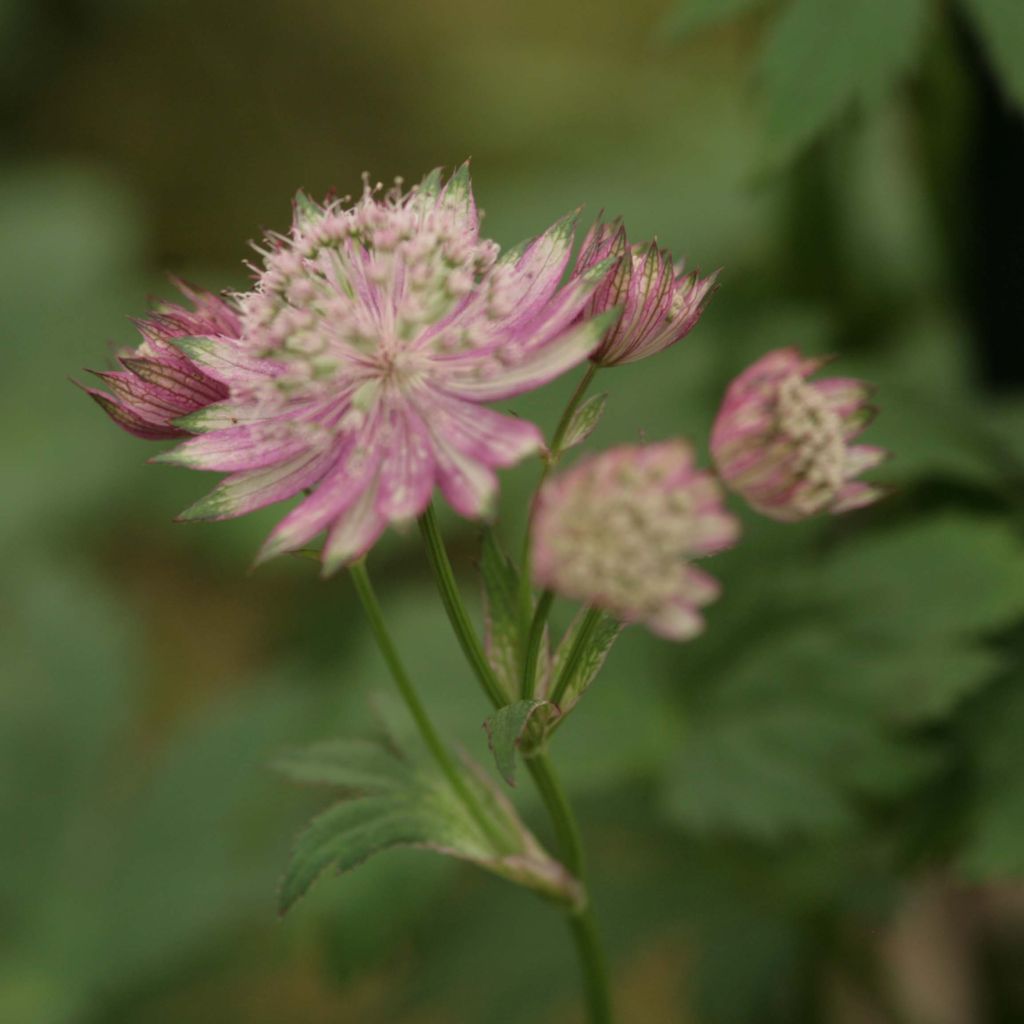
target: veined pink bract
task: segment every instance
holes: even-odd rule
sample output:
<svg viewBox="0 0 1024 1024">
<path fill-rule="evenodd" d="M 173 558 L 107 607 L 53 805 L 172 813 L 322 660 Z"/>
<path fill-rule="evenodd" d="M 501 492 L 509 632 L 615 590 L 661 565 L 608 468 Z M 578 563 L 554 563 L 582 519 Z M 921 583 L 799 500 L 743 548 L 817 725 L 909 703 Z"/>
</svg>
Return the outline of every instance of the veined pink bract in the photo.
<svg viewBox="0 0 1024 1024">
<path fill-rule="evenodd" d="M 854 478 L 883 461 L 888 453 L 880 447 L 851 444 L 872 419 L 873 409 L 868 405 L 869 385 L 853 378 L 807 379 L 825 365 L 825 359 L 805 358 L 795 347 L 772 351 L 751 365 L 730 384 L 713 429 L 710 447 L 722 479 L 757 511 L 776 520 L 792 522 L 826 511 L 836 514 L 869 505 L 883 495 L 883 490 Z"/>
<path fill-rule="evenodd" d="M 697 271 L 685 272 L 683 263 L 674 264 L 671 254 L 653 242 L 646 245 L 631 245 L 620 222 L 605 223 L 599 220 L 591 229 L 583 243 L 574 272 L 586 275 L 594 267 L 610 259 L 617 261 L 614 271 L 606 277 L 588 301 L 584 311 L 590 316 L 616 307 L 622 310 L 619 320 L 610 326 L 590 358 L 597 366 L 610 367 L 636 361 L 654 355 L 684 338 L 697 323 L 715 287 L 716 274 L 701 278 Z"/>
<path fill-rule="evenodd" d="M 109 388 L 110 393 L 89 387 L 83 388 L 117 424 L 133 435 L 150 441 L 186 437 L 190 432 L 175 423 L 178 419 L 227 398 L 229 393 L 228 381 L 207 373 L 176 345 L 179 340 L 199 335 L 216 339 L 226 349 L 240 346 L 241 322 L 236 312 L 228 303 L 213 295 L 176 282 L 178 287 L 194 306 L 193 310 L 171 303 L 158 304 L 153 314 L 137 323 L 143 341 L 134 349 L 124 349 L 118 354 L 122 369 L 113 371 L 90 371 Z"/>
<path fill-rule="evenodd" d="M 643 621 L 655 634 L 683 641 L 700 633 L 704 624 L 699 609 L 716 598 L 720 589 L 716 580 L 692 564 L 691 559 L 721 551 L 737 541 L 738 521 L 724 508 L 722 491 L 714 476 L 695 467 L 691 445 L 681 439 L 643 446 L 625 445 L 588 458 L 546 482 L 539 493 L 532 526 L 532 570 L 537 584 L 561 594 L 600 607 L 624 622 Z"/>
</svg>

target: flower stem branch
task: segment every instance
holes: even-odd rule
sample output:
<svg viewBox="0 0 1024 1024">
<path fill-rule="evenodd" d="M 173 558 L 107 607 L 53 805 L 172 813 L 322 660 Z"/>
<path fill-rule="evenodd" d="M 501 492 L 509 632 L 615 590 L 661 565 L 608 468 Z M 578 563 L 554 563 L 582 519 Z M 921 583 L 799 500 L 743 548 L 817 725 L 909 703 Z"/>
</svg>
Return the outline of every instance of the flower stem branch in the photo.
<svg viewBox="0 0 1024 1024">
<path fill-rule="evenodd" d="M 451 624 L 469 664 L 495 707 L 505 706 L 508 701 L 487 659 L 462 600 L 432 506 L 419 519 L 437 585 Z M 525 760 L 553 824 L 564 862 L 586 892 L 585 865 L 578 826 L 550 760 L 541 753 Z M 611 1009 L 606 965 L 588 898 L 581 909 L 569 912 L 569 924 L 580 961 L 591 1024 L 612 1024 Z"/>
<path fill-rule="evenodd" d="M 505 842 L 500 832 L 487 814 L 467 782 L 466 778 L 437 732 L 402 662 L 387 627 L 364 560 L 351 564 L 350 571 L 354 585 L 365 611 L 381 653 L 425 744 L 441 770 L 489 839 L 501 850 Z"/>
<path fill-rule="evenodd" d="M 436 583 L 448 617 L 465 656 L 473 671 L 495 708 L 501 707 L 508 703 L 508 698 L 491 668 L 461 598 L 444 542 L 439 529 L 435 510 L 431 503 L 419 518 L 419 525 Z"/>
<path fill-rule="evenodd" d="M 533 598 L 530 581 L 531 525 L 536 498 L 548 475 L 560 458 L 566 433 L 576 411 L 586 395 L 594 379 L 599 368 L 596 364 L 591 363 L 579 381 L 564 410 L 556 427 L 547 456 L 544 461 L 530 507 L 521 556 L 520 573 L 519 608 L 524 630 L 533 613 Z"/>
</svg>

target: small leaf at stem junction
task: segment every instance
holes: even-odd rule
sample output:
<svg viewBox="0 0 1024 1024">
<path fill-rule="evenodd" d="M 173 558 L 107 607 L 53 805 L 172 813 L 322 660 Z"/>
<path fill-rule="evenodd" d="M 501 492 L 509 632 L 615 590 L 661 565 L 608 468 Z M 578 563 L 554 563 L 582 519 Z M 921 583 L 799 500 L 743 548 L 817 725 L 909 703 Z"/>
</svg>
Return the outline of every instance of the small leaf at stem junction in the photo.
<svg viewBox="0 0 1024 1024">
<path fill-rule="evenodd" d="M 608 396 L 606 392 L 591 397 L 575 411 L 564 433 L 561 445 L 562 452 L 583 443 L 591 434 L 598 424 L 603 414 Z"/>
</svg>

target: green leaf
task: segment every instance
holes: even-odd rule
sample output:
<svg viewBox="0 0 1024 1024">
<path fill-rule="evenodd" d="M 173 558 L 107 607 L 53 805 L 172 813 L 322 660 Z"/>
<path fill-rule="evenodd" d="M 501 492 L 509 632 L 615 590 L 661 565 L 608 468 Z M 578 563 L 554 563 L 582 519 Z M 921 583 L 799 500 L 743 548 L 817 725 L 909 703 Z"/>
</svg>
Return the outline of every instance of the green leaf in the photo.
<svg viewBox="0 0 1024 1024">
<path fill-rule="evenodd" d="M 581 444 L 591 435 L 603 415 L 608 395 L 604 393 L 592 397 L 576 409 L 569 423 L 562 439 L 561 450 L 563 452 Z"/>
<path fill-rule="evenodd" d="M 603 613 L 582 655 L 576 663 L 559 706 L 561 721 L 576 704 L 601 670 L 614 642 L 622 632 L 623 623 Z M 559 679 L 565 669 L 571 652 L 587 615 L 587 609 L 581 609 L 566 631 L 555 652 L 550 670 L 541 689 L 543 693 L 547 694 Z"/>
<path fill-rule="evenodd" d="M 375 853 L 402 844 L 428 843 L 432 836 L 431 825 L 423 809 L 412 800 L 411 795 L 371 797 L 335 805 L 316 818 L 298 840 L 279 890 L 279 910 L 283 915 L 300 898 L 327 867 L 332 866 L 340 873 L 356 866 Z"/>
<path fill-rule="evenodd" d="M 1024 63 L 1021 58 L 1024 48 L 1024 10 L 1019 0 L 964 0 L 964 6 L 971 15 L 998 74 L 1008 98 L 1020 108 L 1024 108 Z"/>
<path fill-rule="evenodd" d="M 518 694 L 522 675 L 519 600 L 519 574 L 512 562 L 500 547 L 492 530 L 488 528 L 483 533 L 480 568 L 484 593 L 485 637 L 485 650 L 489 661 L 510 699 Z"/>
<path fill-rule="evenodd" d="M 550 712 L 558 713 L 551 704 L 542 700 L 533 698 L 521 700 L 500 709 L 485 721 L 485 727 L 498 770 L 510 786 L 514 786 L 516 766 L 515 759 L 516 750 L 520 747 L 531 721 L 537 713 L 541 713 L 546 721 L 550 716 Z"/>
<path fill-rule="evenodd" d="M 463 777 L 467 789 L 475 795 L 473 808 L 432 765 L 413 767 L 390 741 L 327 741 L 279 760 L 276 765 L 294 780 L 336 785 L 342 792 L 341 800 L 313 821 L 298 839 L 279 891 L 279 911 L 285 914 L 329 866 L 344 873 L 379 852 L 401 845 L 416 845 L 471 862 L 501 876 L 573 906 L 580 900 L 580 886 L 560 864 L 547 855 L 491 780 L 467 757 Z M 483 814 L 492 827 L 485 827 L 478 815 Z"/>
<path fill-rule="evenodd" d="M 663 33 L 679 38 L 700 30 L 711 28 L 760 6 L 763 6 L 766 0 L 677 0 L 677 6 L 665 20 Z"/>
<path fill-rule="evenodd" d="M 760 60 L 760 78 L 766 108 L 768 132 L 783 159 L 794 155 L 856 103 L 872 105 L 883 98 L 917 58 L 928 7 L 923 0 L 795 0 L 772 26 Z"/>
<path fill-rule="evenodd" d="M 414 769 L 399 755 L 379 742 L 353 739 L 335 739 L 321 742 L 300 750 L 287 753 L 274 761 L 272 767 L 293 781 L 300 783 L 331 785 L 360 794 L 377 795 L 393 792 L 409 785 L 414 778 Z"/>
</svg>

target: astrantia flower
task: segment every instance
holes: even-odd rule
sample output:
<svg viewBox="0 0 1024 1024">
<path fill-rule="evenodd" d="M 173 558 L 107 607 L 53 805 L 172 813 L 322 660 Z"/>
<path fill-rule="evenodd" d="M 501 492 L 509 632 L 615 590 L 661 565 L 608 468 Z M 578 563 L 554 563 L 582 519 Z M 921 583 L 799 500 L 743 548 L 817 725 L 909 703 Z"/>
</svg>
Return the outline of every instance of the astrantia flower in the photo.
<svg viewBox="0 0 1024 1024">
<path fill-rule="evenodd" d="M 119 355 L 122 371 L 90 371 L 109 387 L 109 393 L 92 388 L 84 388 L 116 423 L 135 436 L 151 440 L 186 437 L 190 433 L 174 422 L 180 418 L 226 398 L 229 392 L 228 383 L 205 372 L 174 344 L 179 339 L 199 335 L 218 339 L 224 348 L 238 347 L 241 322 L 232 307 L 218 297 L 177 282 L 179 288 L 194 306 L 194 311 L 169 303 L 159 305 L 152 315 L 137 324 L 143 340 L 135 349 L 124 349 Z"/>
<path fill-rule="evenodd" d="M 542 235 L 499 259 L 498 245 L 482 238 L 466 166 L 442 186 L 439 170 L 407 193 L 369 188 L 351 206 L 338 199 L 319 205 L 300 195 L 289 235 L 270 237 L 254 290 L 237 296 L 244 354 L 214 338 L 188 341 L 183 347 L 206 371 L 231 382 L 230 398 L 187 419 L 187 428 L 200 434 L 161 458 L 187 467 L 231 473 L 209 496 L 183 514 L 188 519 L 225 519 L 301 494 L 307 496 L 277 525 L 260 554 L 264 558 L 301 547 L 326 529 L 323 559 L 326 572 L 363 555 L 389 523 L 407 521 L 424 511 L 436 485 L 459 514 L 479 518 L 490 510 L 497 490 L 496 468 L 508 466 L 543 447 L 542 435 L 534 424 L 489 410 L 480 403 L 506 399 L 542 385 L 590 356 L 607 322 L 579 322 L 584 303 L 608 269 L 601 266 L 559 288 L 572 245 L 572 218 L 563 219 Z"/>
<path fill-rule="evenodd" d="M 588 233 L 576 263 L 575 274 L 585 274 L 609 258 L 617 261 L 616 268 L 595 291 L 584 310 L 589 316 L 614 308 L 621 308 L 621 317 L 608 329 L 590 360 L 599 366 L 608 367 L 629 363 L 655 354 L 684 338 L 698 321 L 715 285 L 716 273 L 701 279 L 697 271 L 686 273 L 682 263 L 675 265 L 669 252 L 658 248 L 656 241 L 645 245 L 630 245 L 624 229 L 618 221 L 609 224 L 599 221 Z"/>
<path fill-rule="evenodd" d="M 758 512 L 780 521 L 797 521 L 825 511 L 837 514 L 870 504 L 882 496 L 882 490 L 854 478 L 887 458 L 884 448 L 851 444 L 871 420 L 874 410 L 867 404 L 869 385 L 851 378 L 828 378 L 813 382 L 807 379 L 825 365 L 826 359 L 806 358 L 795 348 L 785 348 L 766 354 L 730 384 L 712 432 L 711 449 L 722 479 Z"/>
<path fill-rule="evenodd" d="M 544 484 L 538 496 L 532 527 L 532 570 L 539 585 L 596 606 L 625 622 L 643 621 L 656 634 L 679 641 L 693 637 L 704 628 L 699 609 L 718 597 L 719 583 L 690 561 L 731 547 L 738 535 L 738 521 L 724 509 L 722 490 L 713 476 L 696 468 L 690 445 L 681 439 L 644 446 L 621 446 L 587 459 Z"/>
</svg>

